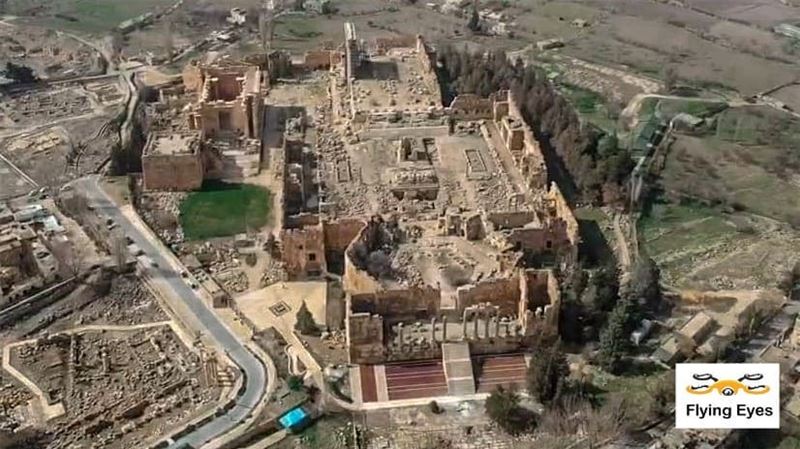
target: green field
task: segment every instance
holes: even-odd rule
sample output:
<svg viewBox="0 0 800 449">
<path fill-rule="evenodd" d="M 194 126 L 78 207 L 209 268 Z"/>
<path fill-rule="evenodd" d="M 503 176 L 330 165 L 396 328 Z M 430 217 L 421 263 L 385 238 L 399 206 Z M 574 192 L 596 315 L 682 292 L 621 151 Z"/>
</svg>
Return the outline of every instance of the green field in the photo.
<svg viewBox="0 0 800 449">
<path fill-rule="evenodd" d="M 117 0 L 60 0 L 56 2 L 45 2 L 41 0 L 10 0 L 6 8 L 8 12 L 16 15 L 25 16 L 29 15 L 31 10 L 36 10 L 36 16 L 29 19 L 35 23 L 53 27 L 59 29 L 66 29 L 89 33 L 102 33 L 110 31 L 122 22 L 148 12 L 154 12 L 160 8 L 165 8 L 173 4 L 175 0 L 137 0 L 133 1 Z"/>
<path fill-rule="evenodd" d="M 655 257 L 678 251 L 682 252 L 700 248 L 735 235 L 737 231 L 736 226 L 729 221 L 725 216 L 715 209 L 700 205 L 686 205 L 667 203 L 656 203 L 646 216 L 642 217 L 638 223 L 641 241 L 646 245 L 649 254 Z"/>
<path fill-rule="evenodd" d="M 217 237 L 231 236 L 249 231 L 255 231 L 267 224 L 271 208 L 272 197 L 269 191 L 262 187 L 246 184 L 228 184 L 217 182 L 205 182 L 201 191 L 190 193 L 180 206 L 180 221 L 187 240 L 199 240 Z"/>
<path fill-rule="evenodd" d="M 727 110 L 718 117 L 717 137 L 722 140 L 738 143 L 742 145 L 763 145 L 796 149 L 800 144 L 800 121 L 788 114 L 765 107 L 744 107 Z"/>
<path fill-rule="evenodd" d="M 593 124 L 604 131 L 611 133 L 615 132 L 617 127 L 617 122 L 616 118 L 609 110 L 605 99 L 598 93 L 566 83 L 562 83 L 558 85 L 559 92 L 571 102 L 581 117 L 581 118 Z"/>
</svg>

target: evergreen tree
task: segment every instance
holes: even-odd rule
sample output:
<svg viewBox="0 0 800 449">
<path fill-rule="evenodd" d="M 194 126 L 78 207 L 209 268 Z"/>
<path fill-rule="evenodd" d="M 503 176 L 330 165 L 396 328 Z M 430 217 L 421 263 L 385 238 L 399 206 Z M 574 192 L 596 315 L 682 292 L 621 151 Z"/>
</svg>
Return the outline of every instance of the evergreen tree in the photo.
<svg viewBox="0 0 800 449">
<path fill-rule="evenodd" d="M 635 326 L 636 310 L 636 303 L 628 297 L 619 300 L 609 315 L 608 320 L 600 335 L 598 360 L 602 367 L 608 371 L 615 374 L 620 372 L 622 360 L 630 346 L 629 336 Z"/>
<path fill-rule="evenodd" d="M 467 27 L 470 31 L 475 32 L 479 31 L 480 27 L 480 20 L 478 11 L 475 7 L 472 9 L 472 13 L 468 22 Z"/>
<path fill-rule="evenodd" d="M 490 395 L 485 402 L 485 410 L 490 419 L 502 429 L 510 434 L 515 435 L 530 429 L 535 425 L 535 420 L 533 415 L 519 406 L 520 398 L 516 391 L 499 385 Z"/>
<path fill-rule="evenodd" d="M 636 260 L 632 270 L 630 282 L 626 293 L 633 301 L 637 301 L 649 304 L 653 304 L 659 300 L 661 296 L 660 279 L 660 269 L 652 258 L 648 257 L 641 257 Z"/>
<path fill-rule="evenodd" d="M 543 404 L 548 405 L 558 398 L 565 383 L 566 378 L 569 374 L 569 369 L 565 355 L 561 350 L 557 342 L 532 358 L 527 374 L 527 380 L 528 392 Z"/>
<path fill-rule="evenodd" d="M 312 315 L 308 309 L 304 300 L 298 311 L 297 310 L 295 329 L 304 335 L 315 335 L 318 331 L 317 325 Z"/>
<path fill-rule="evenodd" d="M 6 63 L 5 72 L 6 77 L 12 80 L 16 84 L 29 84 L 38 81 L 38 77 L 34 73 L 33 69 L 27 66 L 15 64 L 10 61 Z"/>
</svg>

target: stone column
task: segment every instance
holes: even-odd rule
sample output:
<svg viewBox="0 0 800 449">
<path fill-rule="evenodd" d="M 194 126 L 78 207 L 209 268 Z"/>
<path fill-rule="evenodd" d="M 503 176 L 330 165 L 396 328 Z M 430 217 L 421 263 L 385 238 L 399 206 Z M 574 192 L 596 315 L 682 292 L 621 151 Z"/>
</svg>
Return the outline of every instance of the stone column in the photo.
<svg viewBox="0 0 800 449">
<path fill-rule="evenodd" d="M 447 316 L 443 316 L 442 319 L 442 342 L 447 342 Z"/>
<path fill-rule="evenodd" d="M 397 324 L 397 331 L 399 343 L 402 346 L 404 344 L 403 331 L 403 324 L 402 322 Z"/>
<path fill-rule="evenodd" d="M 462 340 L 466 340 L 467 338 L 467 314 L 466 310 L 464 311 L 462 322 Z"/>
<path fill-rule="evenodd" d="M 430 338 L 430 342 L 433 343 L 436 341 L 436 332 L 435 334 L 436 326 L 436 317 L 432 317 L 431 320 Z"/>
<path fill-rule="evenodd" d="M 488 314 L 484 318 L 484 338 L 486 339 L 490 338 L 489 332 L 490 330 L 490 323 L 492 316 Z"/>
<path fill-rule="evenodd" d="M 475 311 L 477 312 L 473 314 L 473 338 L 477 340 L 479 337 L 478 329 L 480 316 L 483 314 L 479 311 Z"/>
</svg>

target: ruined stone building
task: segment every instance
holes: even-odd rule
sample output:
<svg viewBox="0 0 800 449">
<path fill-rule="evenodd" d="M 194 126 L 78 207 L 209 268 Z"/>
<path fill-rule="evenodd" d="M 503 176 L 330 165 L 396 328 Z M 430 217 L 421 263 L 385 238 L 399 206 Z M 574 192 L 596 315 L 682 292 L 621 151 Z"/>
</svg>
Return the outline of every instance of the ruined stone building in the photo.
<svg viewBox="0 0 800 449">
<path fill-rule="evenodd" d="M 351 363 L 378 364 L 392 361 L 437 359 L 452 349 L 468 354 L 501 354 L 525 350 L 540 331 L 557 328 L 560 300 L 559 275 L 577 261 L 578 223 L 558 187 L 548 184 L 544 157 L 534 135 L 524 123 L 511 93 L 501 91 L 487 99 L 468 94 L 457 97 L 449 107 L 443 107 L 434 69 L 435 54 L 422 37 L 381 39 L 371 45 L 358 39 L 352 23 L 345 26 L 344 57 L 330 68 L 332 108 L 323 110 L 314 130 L 287 133 L 282 153 L 273 160 L 282 165 L 282 191 L 277 194 L 282 212 L 280 238 L 283 259 L 291 279 L 339 277 L 347 295 L 345 326 Z"/>
<path fill-rule="evenodd" d="M 60 266 L 50 249 L 63 237 L 63 229 L 51 212 L 38 203 L 8 205 L 0 203 L 0 308 L 9 304 L 58 279 Z"/>
<path fill-rule="evenodd" d="M 238 180 L 257 174 L 260 169 L 264 104 L 262 72 L 258 66 L 229 63 L 225 62 L 213 65 L 188 64 L 182 74 L 182 85 L 161 92 L 159 102 L 148 108 L 148 138 L 142 157 L 144 187 L 150 190 L 189 190 L 199 188 L 204 179 L 227 179 Z"/>
</svg>

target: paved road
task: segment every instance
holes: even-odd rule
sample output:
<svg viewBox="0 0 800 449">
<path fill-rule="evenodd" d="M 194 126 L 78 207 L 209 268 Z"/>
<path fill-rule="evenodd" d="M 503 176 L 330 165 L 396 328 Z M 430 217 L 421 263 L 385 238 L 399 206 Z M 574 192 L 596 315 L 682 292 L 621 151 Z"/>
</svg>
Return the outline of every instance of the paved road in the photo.
<svg viewBox="0 0 800 449">
<path fill-rule="evenodd" d="M 265 369 L 261 362 L 229 331 L 196 293 L 186 285 L 181 276 L 171 268 L 172 265 L 164 253 L 169 250 L 162 245 L 155 245 L 123 214 L 98 184 L 98 177 L 90 177 L 78 180 L 73 184 L 76 190 L 84 192 L 95 209 L 99 213 L 113 219 L 135 243 L 154 261 L 159 265 L 158 275 L 162 276 L 176 298 L 179 298 L 194 315 L 195 321 L 200 323 L 204 329 L 197 329 L 214 340 L 240 368 L 245 376 L 245 390 L 238 400 L 236 405 L 225 414 L 196 429 L 175 442 L 171 447 L 175 447 L 187 443 L 193 447 L 198 448 L 210 440 L 226 433 L 248 418 L 251 411 L 260 401 L 265 392 L 267 382 Z"/>
</svg>

